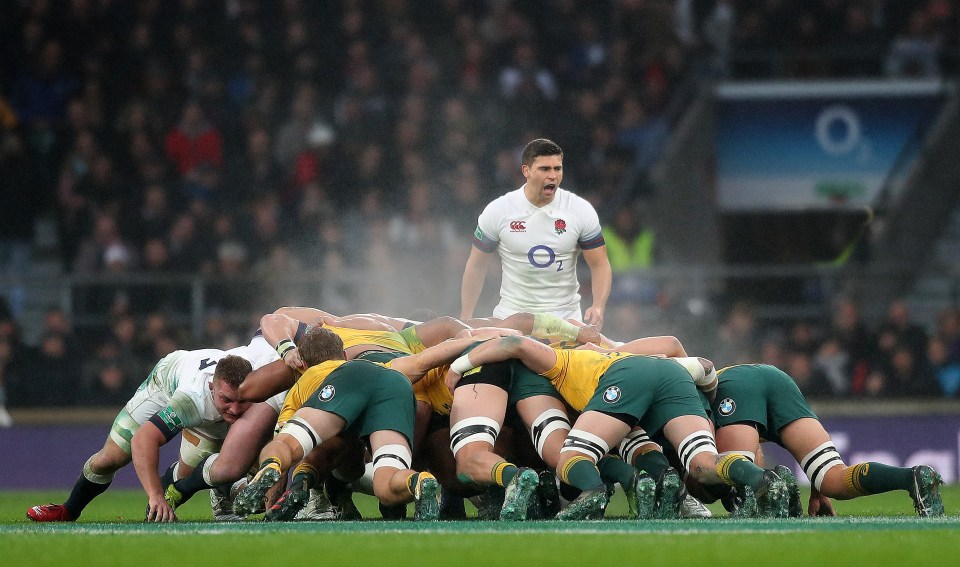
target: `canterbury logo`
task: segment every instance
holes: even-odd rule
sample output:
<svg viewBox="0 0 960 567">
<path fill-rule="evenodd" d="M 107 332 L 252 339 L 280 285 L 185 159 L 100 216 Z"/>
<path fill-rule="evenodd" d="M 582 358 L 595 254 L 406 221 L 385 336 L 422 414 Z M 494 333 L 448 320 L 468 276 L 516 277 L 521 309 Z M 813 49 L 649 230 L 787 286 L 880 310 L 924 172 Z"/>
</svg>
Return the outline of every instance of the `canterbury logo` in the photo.
<svg viewBox="0 0 960 567">
<path fill-rule="evenodd" d="M 512 221 L 510 224 L 511 231 L 525 231 L 526 227 L 525 226 L 525 221 Z"/>
</svg>

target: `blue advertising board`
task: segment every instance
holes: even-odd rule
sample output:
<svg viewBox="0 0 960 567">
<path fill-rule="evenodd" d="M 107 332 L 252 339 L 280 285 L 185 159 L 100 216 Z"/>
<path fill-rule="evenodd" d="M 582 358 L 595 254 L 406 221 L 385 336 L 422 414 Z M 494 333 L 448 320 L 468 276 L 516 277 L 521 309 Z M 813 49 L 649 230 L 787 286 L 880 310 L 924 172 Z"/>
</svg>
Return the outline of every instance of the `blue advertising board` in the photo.
<svg viewBox="0 0 960 567">
<path fill-rule="evenodd" d="M 870 82 L 829 82 L 724 84 L 717 87 L 715 94 L 716 130 L 715 145 L 718 205 L 721 210 L 738 212 L 781 210 L 856 208 L 873 205 L 888 180 L 919 154 L 924 135 L 934 121 L 944 99 L 944 85 L 938 81 L 874 81 Z"/>
</svg>

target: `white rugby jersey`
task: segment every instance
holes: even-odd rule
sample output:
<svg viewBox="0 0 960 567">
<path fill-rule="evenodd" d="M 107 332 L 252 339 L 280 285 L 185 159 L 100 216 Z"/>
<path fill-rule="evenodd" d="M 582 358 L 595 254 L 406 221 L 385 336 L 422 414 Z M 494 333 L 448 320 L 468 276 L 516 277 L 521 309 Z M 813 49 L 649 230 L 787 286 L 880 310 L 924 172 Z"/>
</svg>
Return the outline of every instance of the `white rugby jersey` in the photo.
<svg viewBox="0 0 960 567">
<path fill-rule="evenodd" d="M 191 351 L 179 350 L 169 354 L 159 361 L 150 378 L 140 387 L 147 390 L 152 401 L 168 407 L 175 415 L 164 415 L 168 410 L 161 411 L 160 416 L 172 426 L 180 426 L 184 428 L 196 428 L 222 422 L 223 418 L 214 404 L 211 387 L 217 362 L 228 353 L 218 349 L 202 349 Z"/>
<path fill-rule="evenodd" d="M 483 252 L 492 253 L 496 248 L 501 259 L 503 274 L 500 293 L 501 300 L 495 312 L 499 317 L 522 311 L 580 314 L 580 298 L 576 267 L 580 251 L 603 246 L 604 242 L 597 213 L 590 203 L 571 192 L 558 188 L 552 202 L 542 207 L 537 207 L 528 201 L 521 187 L 490 202 L 480 215 L 474 238 L 474 245 Z"/>
</svg>

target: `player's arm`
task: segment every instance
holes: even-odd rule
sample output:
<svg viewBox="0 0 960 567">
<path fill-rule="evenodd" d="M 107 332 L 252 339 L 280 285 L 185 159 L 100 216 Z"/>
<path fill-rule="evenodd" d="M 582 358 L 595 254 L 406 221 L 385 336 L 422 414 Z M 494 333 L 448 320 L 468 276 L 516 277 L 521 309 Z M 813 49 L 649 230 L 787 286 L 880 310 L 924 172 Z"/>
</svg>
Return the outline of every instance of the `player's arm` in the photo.
<svg viewBox="0 0 960 567">
<path fill-rule="evenodd" d="M 484 284 L 485 276 L 493 253 L 482 251 L 474 245 L 467 260 L 463 275 L 461 289 L 461 307 L 460 320 L 466 320 L 472 318 Z"/>
<path fill-rule="evenodd" d="M 319 309 L 308 307 L 286 306 L 276 310 L 273 314 L 284 315 L 294 320 L 303 322 L 309 325 L 313 325 L 317 324 L 325 317 L 334 317 L 329 313 Z"/>
<path fill-rule="evenodd" d="M 606 304 L 609 298 L 612 284 L 612 269 L 608 259 L 605 244 L 596 247 L 583 250 L 583 257 L 591 272 L 592 304 L 584 313 L 584 322 L 595 325 L 598 329 L 602 329 Z"/>
<path fill-rule="evenodd" d="M 479 332 L 469 329 L 459 334 L 457 338 L 449 339 L 437 345 L 432 346 L 417 354 L 393 360 L 390 367 L 403 373 L 414 383 L 423 377 L 426 373 L 435 368 L 452 363 L 459 356 L 469 347 L 478 342 L 485 341 L 514 333 L 515 331 L 507 329 L 492 329 Z"/>
<path fill-rule="evenodd" d="M 415 326 L 416 335 L 426 348 L 437 345 L 450 338 L 457 336 L 458 333 L 470 327 L 455 317 L 444 316 L 432 320 L 421 323 Z"/>
<path fill-rule="evenodd" d="M 160 452 L 160 448 L 179 433 L 182 428 L 175 413 L 169 408 L 165 408 L 162 412 L 154 416 L 137 430 L 131 441 L 132 459 L 136 473 L 148 497 L 147 522 L 170 522 L 178 520 L 175 513 L 164 498 L 162 483 L 158 472 Z"/>
<path fill-rule="evenodd" d="M 264 339 L 275 348 L 278 354 L 289 367 L 295 371 L 303 371 L 306 367 L 299 353 L 296 342 L 307 329 L 308 323 L 284 314 L 275 313 L 264 315 L 260 321 L 260 326 Z M 315 320 L 313 324 L 322 323 L 323 316 L 319 320 Z"/>
<path fill-rule="evenodd" d="M 534 339 L 516 335 L 511 335 L 488 341 L 456 359 L 452 364 L 446 378 L 446 384 L 452 392 L 463 374 L 471 369 L 485 364 L 512 359 L 518 359 L 529 369 L 539 374 L 543 374 L 553 368 L 557 360 L 557 353 L 550 347 L 541 343 Z"/>
<path fill-rule="evenodd" d="M 394 317 L 387 316 L 375 313 L 363 313 L 361 314 L 355 314 L 350 316 L 362 317 L 372 319 L 390 326 L 391 330 L 400 331 L 410 326 L 422 324 L 422 322 L 404 318 Z"/>
<path fill-rule="evenodd" d="M 396 331 L 394 326 L 379 319 L 365 315 L 350 315 L 343 317 L 338 317 L 330 316 L 324 317 L 320 320 L 324 325 L 341 327 L 359 330 L 380 331 Z"/>
<path fill-rule="evenodd" d="M 591 348 L 600 352 L 621 352 L 642 355 L 661 355 L 667 357 L 686 357 L 687 353 L 682 344 L 676 337 L 670 336 L 657 336 L 653 337 L 645 337 L 628 342 L 612 348 Z"/>
<path fill-rule="evenodd" d="M 293 370 L 282 360 L 275 360 L 248 374 L 238 389 L 238 397 L 242 401 L 262 402 L 279 393 L 292 387 L 297 381 L 299 374 Z"/>
</svg>

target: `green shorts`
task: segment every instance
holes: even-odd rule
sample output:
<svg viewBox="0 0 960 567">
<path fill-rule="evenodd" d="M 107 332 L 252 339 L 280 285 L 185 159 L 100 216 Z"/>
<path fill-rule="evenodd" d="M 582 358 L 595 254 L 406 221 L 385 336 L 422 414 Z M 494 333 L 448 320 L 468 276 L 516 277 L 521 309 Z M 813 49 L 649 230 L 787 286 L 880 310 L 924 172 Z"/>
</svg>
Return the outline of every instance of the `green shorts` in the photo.
<svg viewBox="0 0 960 567">
<path fill-rule="evenodd" d="M 514 407 L 517 402 L 535 396 L 544 395 L 561 399 L 560 395 L 549 380 L 529 369 L 516 359 L 512 359 L 482 365 L 474 371 L 469 372 L 462 378 L 457 387 L 468 386 L 474 384 L 488 384 L 496 386 L 508 392 L 508 407 Z"/>
<path fill-rule="evenodd" d="M 628 357 L 615 363 L 601 376 L 597 389 L 583 411 L 595 411 L 623 418 L 631 425 L 639 425 L 651 436 L 656 435 L 671 420 L 677 417 L 692 415 L 707 418 L 701 399 L 689 373 L 678 363 L 669 359 L 646 357 Z"/>
<path fill-rule="evenodd" d="M 713 419 L 718 429 L 727 425 L 742 423 L 755 425 L 763 439 L 780 444 L 779 431 L 793 421 L 803 418 L 817 418 L 792 378 L 776 367 L 763 364 L 737 365 L 723 370 L 719 375 L 719 382 L 713 408 Z"/>
<path fill-rule="evenodd" d="M 329 374 L 315 393 L 311 394 L 303 406 L 318 409 L 338 415 L 347 422 L 346 430 L 364 438 L 377 431 L 390 430 L 400 432 L 412 445 L 415 417 L 415 400 L 411 384 L 402 373 L 368 362 L 355 360 L 344 364 Z"/>
</svg>

